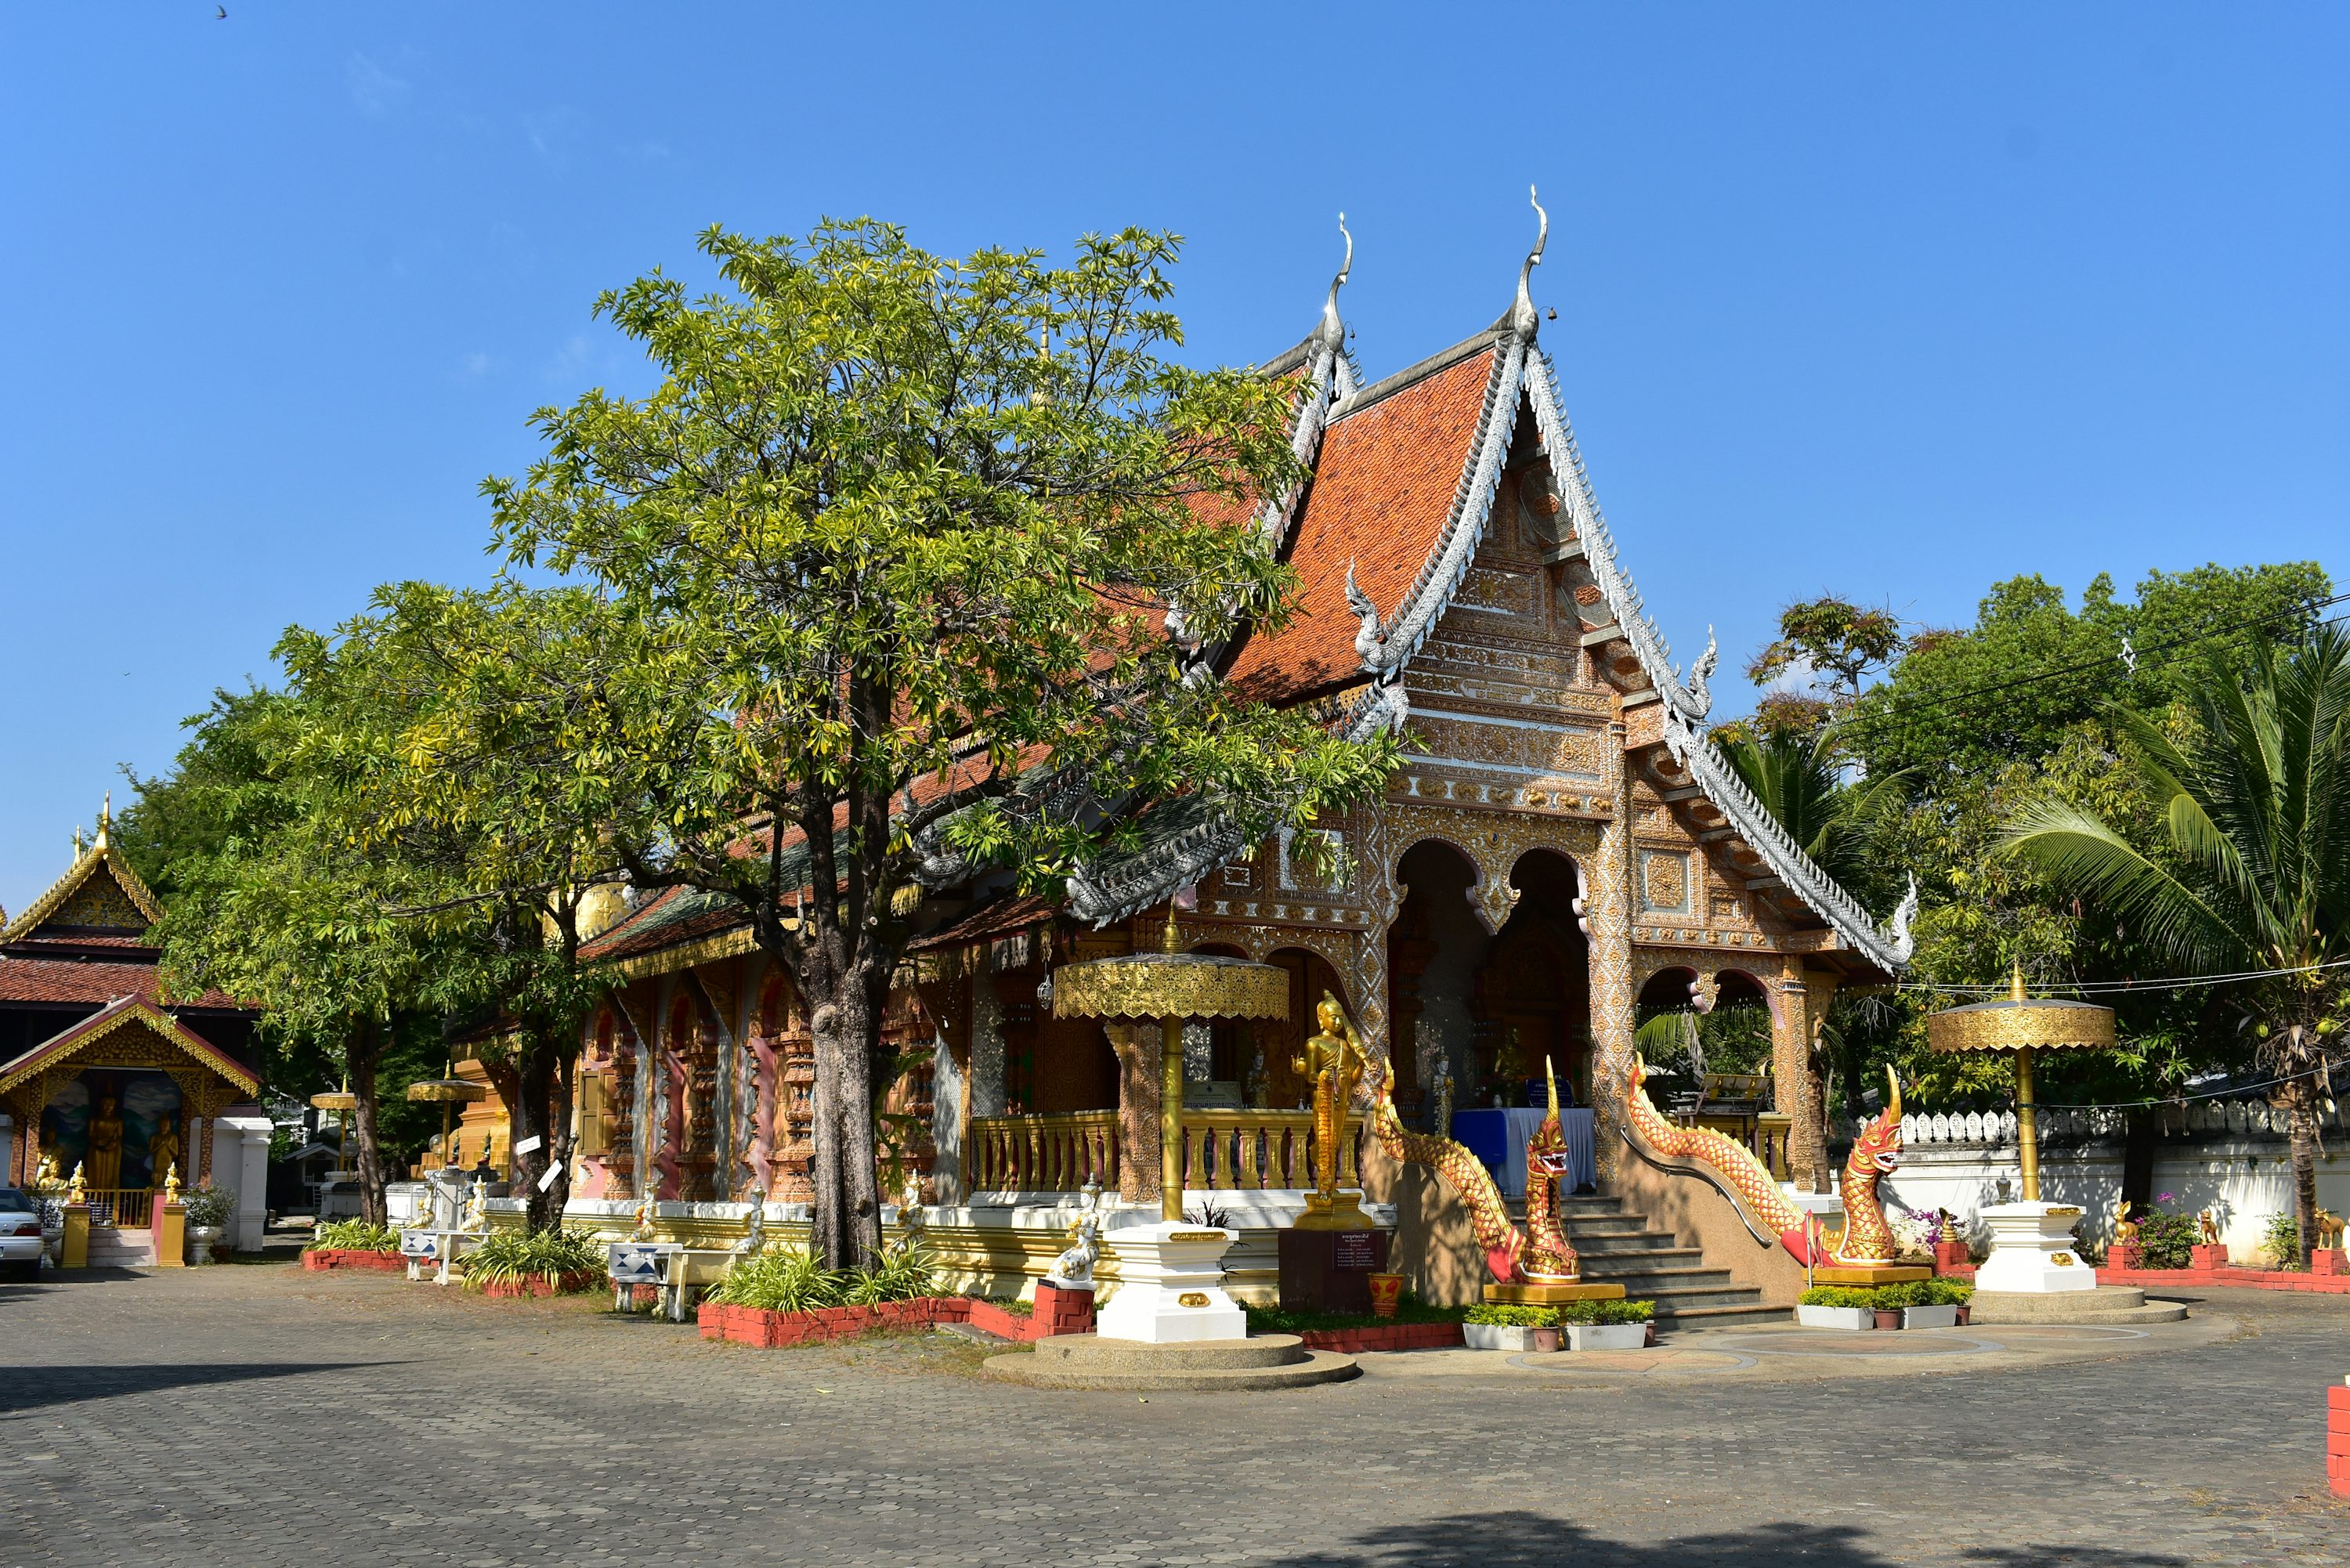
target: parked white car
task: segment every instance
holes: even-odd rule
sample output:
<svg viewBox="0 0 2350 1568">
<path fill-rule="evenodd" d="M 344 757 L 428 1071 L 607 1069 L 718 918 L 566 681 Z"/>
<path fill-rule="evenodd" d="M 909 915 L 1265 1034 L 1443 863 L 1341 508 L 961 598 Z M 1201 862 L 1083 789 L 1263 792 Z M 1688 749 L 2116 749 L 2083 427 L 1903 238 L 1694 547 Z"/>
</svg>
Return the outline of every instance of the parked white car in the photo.
<svg viewBox="0 0 2350 1568">
<path fill-rule="evenodd" d="M 28 1194 L 20 1189 L 0 1187 L 0 1277 L 26 1282 L 38 1278 L 44 1248 L 38 1207 Z"/>
</svg>

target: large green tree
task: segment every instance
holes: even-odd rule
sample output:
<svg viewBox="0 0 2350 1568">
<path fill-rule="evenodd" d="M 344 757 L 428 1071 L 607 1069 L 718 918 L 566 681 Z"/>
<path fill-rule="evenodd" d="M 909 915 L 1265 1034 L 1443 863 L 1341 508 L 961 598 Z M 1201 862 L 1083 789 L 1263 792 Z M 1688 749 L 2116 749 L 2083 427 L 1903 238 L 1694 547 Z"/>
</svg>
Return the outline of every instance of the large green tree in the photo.
<svg viewBox="0 0 2350 1568">
<path fill-rule="evenodd" d="M 537 416 L 549 449 L 524 480 L 489 482 L 500 544 L 517 568 L 547 570 L 589 587 L 599 628 L 535 712 L 544 751 L 608 803 L 609 846 L 636 886 L 693 888 L 732 901 L 806 1002 L 815 1048 L 815 1244 L 832 1265 L 868 1262 L 879 1245 L 873 1100 L 882 1007 L 925 897 L 1000 866 L 1024 886 L 1052 888 L 1111 840 L 1133 843 L 1163 802 L 1261 831 L 1374 791 L 1392 761 L 1391 743 L 1347 744 L 1324 711 L 1277 711 L 1241 700 L 1198 659 L 1249 622 L 1275 627 L 1291 609 L 1293 579 L 1247 516 L 1249 504 L 1302 481 L 1286 439 L 1293 387 L 1238 371 L 1188 369 L 1167 356 L 1181 340 L 1168 302 L 1174 238 L 1139 231 L 1081 239 L 1068 265 L 993 248 L 954 261 L 920 251 L 892 225 L 862 221 L 825 224 L 803 241 L 703 234 L 726 289 L 702 298 L 659 273 L 600 297 L 597 308 L 651 357 L 660 384 L 642 399 L 596 392 Z"/>
<path fill-rule="evenodd" d="M 2332 1092 L 2326 1043 L 2340 1031 L 2350 982 L 2335 965 L 2350 954 L 2350 637 L 2329 624 L 2282 653 L 2260 643 L 2241 659 L 2213 658 L 2189 704 L 2194 723 L 2182 737 L 2135 711 L 2117 714 L 2135 766 L 2162 809 L 2159 853 L 2082 807 L 2048 801 L 2019 811 L 2010 824 L 2005 846 L 2108 907 L 2147 947 L 2193 972 L 2219 975 L 2267 971 L 2230 988 L 2256 1038 L 2255 1057 L 2276 1076 L 2271 1098 L 2287 1113 L 2303 1262 L 2315 1239 L 2318 1108 Z"/>
</svg>

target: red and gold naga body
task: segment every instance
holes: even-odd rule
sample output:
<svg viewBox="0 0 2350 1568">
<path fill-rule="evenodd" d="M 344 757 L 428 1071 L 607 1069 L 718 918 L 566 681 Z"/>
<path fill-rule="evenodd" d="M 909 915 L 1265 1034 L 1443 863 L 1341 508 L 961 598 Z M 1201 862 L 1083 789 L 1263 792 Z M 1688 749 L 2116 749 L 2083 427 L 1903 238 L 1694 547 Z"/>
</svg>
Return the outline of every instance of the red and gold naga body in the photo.
<svg viewBox="0 0 2350 1568">
<path fill-rule="evenodd" d="M 1646 1064 L 1636 1057 L 1623 1097 L 1627 1120 L 1643 1141 L 1658 1153 L 1692 1159 L 1710 1167 L 1777 1236 L 1795 1259 L 1811 1265 L 1864 1265 L 1891 1262 L 1896 1249 L 1877 1193 L 1877 1182 L 1899 1167 L 1901 1108 L 1898 1085 L 1888 1070 L 1891 1096 L 1886 1109 L 1863 1127 L 1847 1161 L 1842 1196 L 1847 1221 L 1842 1237 L 1832 1244 L 1814 1232 L 1808 1214 L 1790 1201 L 1763 1165 L 1746 1146 L 1716 1130 L 1679 1126 L 1658 1111 L 1646 1095 Z"/>
<path fill-rule="evenodd" d="M 1404 1126 L 1391 1098 L 1392 1078 L 1387 1060 L 1364 1048 L 1350 1017 L 1345 1021 L 1348 1037 L 1363 1061 L 1363 1081 L 1374 1097 L 1368 1123 L 1382 1149 L 1396 1161 L 1430 1166 L 1470 1211 L 1472 1232 L 1497 1282 L 1571 1281 L 1579 1277 L 1579 1261 L 1559 1225 L 1555 1199 L 1555 1178 L 1565 1169 L 1565 1146 L 1554 1088 L 1550 1113 L 1528 1144 L 1527 1230 L 1523 1232 L 1510 1220 L 1504 1201 L 1487 1168 L 1471 1151 L 1451 1139 L 1414 1132 Z"/>
</svg>

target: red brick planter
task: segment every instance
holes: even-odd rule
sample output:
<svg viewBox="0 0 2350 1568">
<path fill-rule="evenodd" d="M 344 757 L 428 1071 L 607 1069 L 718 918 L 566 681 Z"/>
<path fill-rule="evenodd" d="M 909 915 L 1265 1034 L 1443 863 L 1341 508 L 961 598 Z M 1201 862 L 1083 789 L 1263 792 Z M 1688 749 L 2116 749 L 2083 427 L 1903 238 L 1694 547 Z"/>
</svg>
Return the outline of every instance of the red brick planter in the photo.
<svg viewBox="0 0 2350 1568">
<path fill-rule="evenodd" d="M 400 1272 L 404 1271 L 406 1262 L 399 1253 L 369 1251 L 326 1249 L 305 1251 L 301 1255 L 301 1267 L 307 1272 L 326 1272 L 337 1270 L 354 1270 L 365 1272 Z"/>
<path fill-rule="evenodd" d="M 967 1322 L 1000 1337 L 1026 1342 L 1050 1334 L 1092 1332 L 1092 1293 L 1060 1291 L 1040 1284 L 1036 1310 L 1031 1317 L 1014 1314 L 993 1303 L 968 1297 L 939 1297 L 789 1314 L 704 1302 L 696 1310 L 701 1335 L 768 1349 L 854 1338 L 869 1332 L 926 1330 L 943 1323 Z"/>
<path fill-rule="evenodd" d="M 1465 1343 L 1460 1324 L 1454 1323 L 1386 1324 L 1378 1326 L 1303 1331 L 1299 1336 L 1305 1348 L 1348 1354 L 1459 1347 Z"/>
<path fill-rule="evenodd" d="M 2328 1387 L 2326 1437 L 2326 1466 L 2330 1489 L 2337 1496 L 2350 1496 L 2350 1386 L 2338 1383 Z"/>
</svg>

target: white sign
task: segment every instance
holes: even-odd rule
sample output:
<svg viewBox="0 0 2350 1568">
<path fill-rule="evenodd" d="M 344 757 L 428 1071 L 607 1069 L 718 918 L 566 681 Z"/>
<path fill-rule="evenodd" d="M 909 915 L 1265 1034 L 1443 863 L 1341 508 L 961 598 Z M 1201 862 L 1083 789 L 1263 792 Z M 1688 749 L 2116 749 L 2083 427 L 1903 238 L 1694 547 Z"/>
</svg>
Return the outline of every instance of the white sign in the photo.
<svg viewBox="0 0 2350 1568">
<path fill-rule="evenodd" d="M 537 1190 L 543 1193 L 550 1190 L 561 1173 L 562 1168 L 557 1166 L 550 1165 L 542 1174 L 536 1184 Z"/>
<path fill-rule="evenodd" d="M 512 1146 L 511 1153 L 517 1157 L 530 1153 L 539 1148 L 543 1143 L 543 1137 L 534 1136 Z"/>
</svg>

